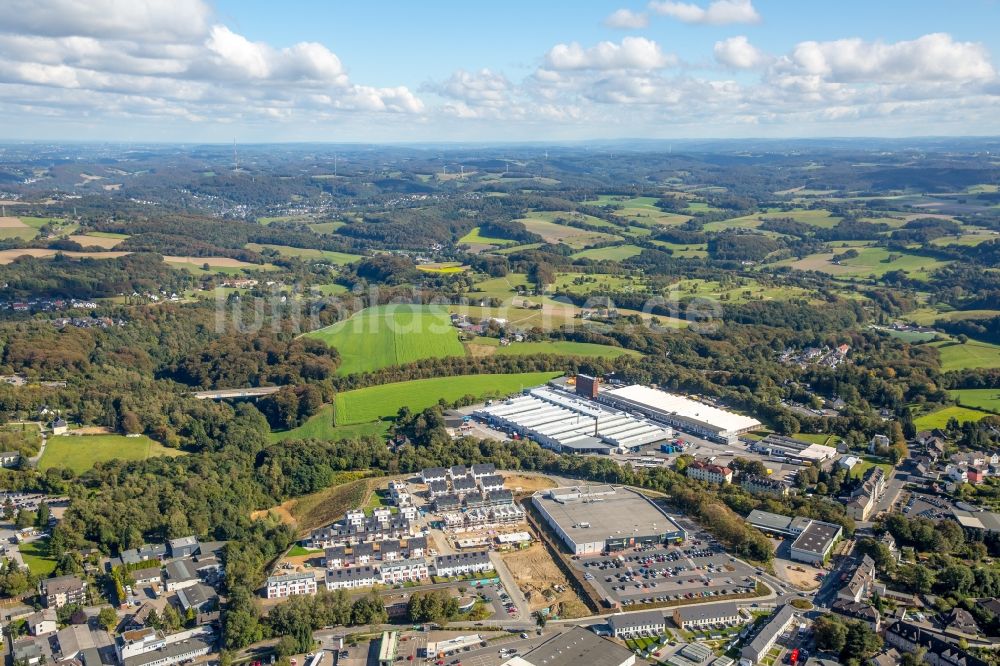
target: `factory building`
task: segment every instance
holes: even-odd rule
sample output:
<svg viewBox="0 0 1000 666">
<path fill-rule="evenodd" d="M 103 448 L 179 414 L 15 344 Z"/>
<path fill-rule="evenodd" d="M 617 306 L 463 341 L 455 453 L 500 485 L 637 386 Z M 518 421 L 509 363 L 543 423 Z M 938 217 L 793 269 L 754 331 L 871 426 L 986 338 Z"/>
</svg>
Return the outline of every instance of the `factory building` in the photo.
<svg viewBox="0 0 1000 666">
<path fill-rule="evenodd" d="M 606 485 L 594 485 L 543 490 L 533 494 L 532 502 L 544 519 L 573 554 L 612 552 L 643 544 L 659 544 L 669 541 L 682 541 L 687 537 L 684 529 L 646 497 L 630 489 Z"/>
<path fill-rule="evenodd" d="M 506 429 L 537 441 L 540 445 L 560 452 L 583 453 L 600 453 L 623 452 L 667 440 L 674 434 L 671 430 L 648 420 L 600 404 L 590 399 L 553 387 L 538 387 L 524 394 L 477 410 L 473 415 L 492 426 Z"/>
<path fill-rule="evenodd" d="M 598 402 L 633 414 L 639 413 L 657 422 L 669 425 L 690 433 L 728 444 L 737 443 L 739 435 L 761 428 L 761 423 L 755 419 L 719 408 L 682 396 L 639 385 L 631 385 L 603 391 L 595 398 Z"/>
</svg>

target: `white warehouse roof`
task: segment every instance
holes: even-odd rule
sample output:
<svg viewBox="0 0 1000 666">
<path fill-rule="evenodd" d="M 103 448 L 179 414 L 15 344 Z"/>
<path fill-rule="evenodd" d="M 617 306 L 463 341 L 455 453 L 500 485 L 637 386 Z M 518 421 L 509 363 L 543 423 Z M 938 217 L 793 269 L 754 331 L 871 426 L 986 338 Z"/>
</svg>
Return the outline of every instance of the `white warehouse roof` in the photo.
<svg viewBox="0 0 1000 666">
<path fill-rule="evenodd" d="M 761 427 L 761 423 L 755 419 L 711 406 L 685 397 L 640 385 L 631 385 L 605 391 L 604 395 L 617 398 L 682 418 L 702 423 L 726 432 L 739 432 Z"/>
</svg>

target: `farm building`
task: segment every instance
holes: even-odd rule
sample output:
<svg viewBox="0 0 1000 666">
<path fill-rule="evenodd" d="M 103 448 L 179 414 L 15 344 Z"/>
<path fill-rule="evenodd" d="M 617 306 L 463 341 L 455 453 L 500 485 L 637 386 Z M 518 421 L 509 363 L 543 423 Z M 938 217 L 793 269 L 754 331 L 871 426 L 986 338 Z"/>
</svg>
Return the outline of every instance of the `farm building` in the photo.
<svg viewBox="0 0 1000 666">
<path fill-rule="evenodd" d="M 532 503 L 573 554 L 596 553 L 619 550 L 641 544 L 652 544 L 683 540 L 686 536 L 685 530 L 647 498 L 636 492 L 626 488 L 601 485 L 551 489 L 537 492 L 532 496 Z"/>
</svg>

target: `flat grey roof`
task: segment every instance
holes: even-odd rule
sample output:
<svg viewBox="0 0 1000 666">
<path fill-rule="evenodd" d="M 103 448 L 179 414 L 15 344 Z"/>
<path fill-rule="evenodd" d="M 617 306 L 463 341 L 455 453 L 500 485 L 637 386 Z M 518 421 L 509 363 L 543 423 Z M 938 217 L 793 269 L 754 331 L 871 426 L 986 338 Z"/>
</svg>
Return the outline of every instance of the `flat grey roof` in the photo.
<svg viewBox="0 0 1000 666">
<path fill-rule="evenodd" d="M 775 531 L 781 531 L 786 532 L 790 531 L 793 518 L 791 517 L 765 511 L 754 509 L 746 518 L 747 522 L 754 526 L 760 526 Z"/>
<path fill-rule="evenodd" d="M 558 501 L 549 497 L 549 491 L 540 491 L 533 496 L 533 500 L 577 544 L 633 536 L 646 536 L 678 531 L 683 531 L 681 527 L 655 506 L 651 501 L 634 491 L 621 487 L 615 487 L 612 493 L 607 492 L 607 486 L 599 486 L 601 495 L 586 495 L 574 499 L 572 495 L 563 495 L 564 499 Z M 565 489 L 552 489 L 557 492 Z"/>
<path fill-rule="evenodd" d="M 824 555 L 829 547 L 843 529 L 838 525 L 814 520 L 795 540 L 792 545 L 793 549 L 817 554 Z"/>
<path fill-rule="evenodd" d="M 581 627 L 574 627 L 568 631 L 558 634 L 520 658 L 533 666 L 580 666 L 584 664 L 598 666 L 618 666 L 626 662 L 633 656 L 631 651 L 613 642 L 600 637 L 588 630 Z"/>
<path fill-rule="evenodd" d="M 146 664 L 160 661 L 167 658 L 177 658 L 197 651 L 206 650 L 211 651 L 214 641 L 214 637 L 197 636 L 186 640 L 168 644 L 160 649 L 151 651 L 147 653 L 124 659 L 125 666 L 142 666 Z"/>
</svg>

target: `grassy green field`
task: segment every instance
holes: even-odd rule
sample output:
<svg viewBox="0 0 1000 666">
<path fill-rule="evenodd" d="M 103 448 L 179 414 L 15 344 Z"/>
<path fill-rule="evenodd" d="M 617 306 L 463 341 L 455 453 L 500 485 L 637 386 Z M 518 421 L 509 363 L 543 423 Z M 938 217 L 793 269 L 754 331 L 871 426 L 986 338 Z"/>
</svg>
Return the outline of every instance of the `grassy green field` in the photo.
<svg viewBox="0 0 1000 666">
<path fill-rule="evenodd" d="M 81 436 L 65 435 L 50 437 L 39 463 L 39 469 L 43 471 L 47 469 L 56 467 L 68 469 L 76 473 L 85 472 L 96 463 L 117 459 L 127 461 L 143 460 L 152 457 L 182 455 L 181 451 L 165 447 L 145 436 L 131 438 L 113 434 L 111 435 L 85 435 Z"/>
<path fill-rule="evenodd" d="M 475 227 L 468 233 L 458 240 L 459 243 L 496 245 L 500 246 L 516 244 L 517 241 L 506 239 L 484 236 L 480 235 L 480 227 Z"/>
<path fill-rule="evenodd" d="M 339 265 L 346 265 L 364 258 L 360 255 L 309 248 L 301 248 L 269 244 L 248 243 L 245 247 L 250 250 L 259 252 L 264 249 L 273 249 L 283 256 L 311 260 L 323 261 Z"/>
<path fill-rule="evenodd" d="M 853 467 L 850 471 L 849 477 L 855 479 L 860 479 L 871 468 L 875 466 L 881 467 L 887 479 L 892 471 L 892 464 L 881 462 L 877 459 L 866 458 Z"/>
<path fill-rule="evenodd" d="M 1000 389 L 989 388 L 985 389 L 959 389 L 949 391 L 950 395 L 962 406 L 998 413 L 1000 413 Z"/>
<path fill-rule="evenodd" d="M 787 211 L 782 211 L 778 209 L 770 209 L 766 212 L 753 214 L 741 217 L 707 223 L 704 227 L 704 231 L 720 231 L 732 229 L 758 228 L 764 220 L 789 218 L 802 223 L 822 228 L 830 228 L 836 225 L 842 218 L 832 215 L 828 210 L 795 209 Z"/>
<path fill-rule="evenodd" d="M 367 423 L 337 426 L 334 423 L 334 404 L 329 404 L 324 406 L 312 417 L 305 423 L 297 428 L 291 430 L 271 432 L 270 439 L 274 442 L 299 439 L 315 439 L 325 441 L 336 441 L 346 439 L 357 439 L 367 436 L 383 437 L 388 433 L 390 422 L 386 421 L 378 421 Z"/>
<path fill-rule="evenodd" d="M 55 569 L 58 563 L 56 559 L 51 556 L 49 549 L 49 538 L 44 538 L 21 544 L 19 550 L 26 565 L 33 575 L 43 577 L 47 577 L 51 575 Z"/>
<path fill-rule="evenodd" d="M 918 430 L 928 430 L 936 428 L 944 428 L 952 417 L 956 418 L 960 423 L 966 421 L 978 421 L 988 413 L 959 406 L 951 406 L 926 414 L 914 419 L 914 424 Z"/>
<path fill-rule="evenodd" d="M 638 255 L 642 250 L 638 246 L 627 244 L 601 248 L 597 248 L 585 250 L 572 254 L 570 258 L 585 258 L 595 260 L 601 260 L 620 261 Z"/>
<path fill-rule="evenodd" d="M 640 352 L 607 345 L 567 341 L 523 342 L 501 347 L 497 338 L 477 337 L 469 344 L 492 348 L 491 355 L 498 355 L 511 356 L 541 354 L 555 354 L 603 358 L 614 358 L 624 355 L 641 356 Z"/>
<path fill-rule="evenodd" d="M 620 240 L 620 237 L 606 233 L 587 230 L 556 223 L 542 217 L 542 213 L 517 220 L 524 224 L 527 230 L 540 235 L 547 243 L 562 243 L 574 249 L 582 249 L 588 245 L 609 241 Z M 607 223 L 609 228 L 616 229 L 612 224 Z"/>
<path fill-rule="evenodd" d="M 463 376 L 431 378 L 376 386 L 339 393 L 335 401 L 335 421 L 338 426 L 368 423 L 395 416 L 401 407 L 406 406 L 412 411 L 420 411 L 435 404 L 441 399 L 452 402 L 467 395 L 480 396 L 512 394 L 522 389 L 539 385 L 561 374 L 557 372 L 536 372 L 534 373 L 470 375 Z"/>
<path fill-rule="evenodd" d="M 839 248 L 834 252 L 813 254 L 802 259 L 782 261 L 775 265 L 788 265 L 800 270 L 811 270 L 823 272 L 836 276 L 851 277 L 867 277 L 872 274 L 878 278 L 891 271 L 904 271 L 913 279 L 926 279 L 932 271 L 945 266 L 950 263 L 933 258 L 893 251 L 880 247 L 858 247 L 858 257 L 843 260 L 838 264 L 832 261 L 834 254 L 844 252 Z"/>
<path fill-rule="evenodd" d="M 364 309 L 349 319 L 305 335 L 322 340 L 337 350 L 342 360 L 338 373 L 344 375 L 402 364 L 426 358 L 437 358 L 466 355 L 458 337 L 457 330 L 451 324 L 448 310 L 441 306 L 395 305 Z"/>
<path fill-rule="evenodd" d="M 946 371 L 979 368 L 987 369 L 1000 368 L 1000 346 L 974 340 L 970 340 L 964 344 L 950 341 L 929 344 L 938 348 L 940 354 L 942 370 Z"/>
</svg>

